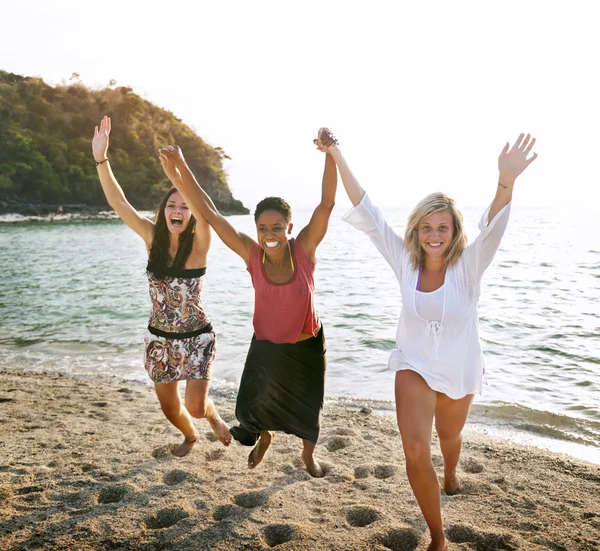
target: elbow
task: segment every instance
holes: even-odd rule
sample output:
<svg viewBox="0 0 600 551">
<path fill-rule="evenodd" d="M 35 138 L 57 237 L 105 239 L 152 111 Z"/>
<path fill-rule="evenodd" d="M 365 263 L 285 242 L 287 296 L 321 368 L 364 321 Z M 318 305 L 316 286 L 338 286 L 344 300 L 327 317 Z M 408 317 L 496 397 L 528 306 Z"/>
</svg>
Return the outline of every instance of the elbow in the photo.
<svg viewBox="0 0 600 551">
<path fill-rule="evenodd" d="M 112 210 L 113 210 L 117 212 L 122 204 L 122 202 L 121 201 L 109 200 L 107 201 Z"/>
</svg>

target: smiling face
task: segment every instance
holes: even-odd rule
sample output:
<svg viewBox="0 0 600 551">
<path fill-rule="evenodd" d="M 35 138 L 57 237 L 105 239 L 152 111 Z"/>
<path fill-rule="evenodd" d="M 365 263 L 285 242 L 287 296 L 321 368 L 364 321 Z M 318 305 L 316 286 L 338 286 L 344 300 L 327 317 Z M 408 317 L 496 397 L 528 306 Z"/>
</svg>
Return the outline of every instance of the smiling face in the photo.
<svg viewBox="0 0 600 551">
<path fill-rule="evenodd" d="M 430 255 L 444 257 L 451 245 L 454 233 L 453 217 L 447 209 L 438 211 L 426 216 L 420 220 L 418 228 L 418 236 L 419 244 L 427 256 Z"/>
<path fill-rule="evenodd" d="M 273 210 L 266 210 L 259 215 L 256 221 L 258 243 L 268 256 L 276 256 L 284 251 L 287 246 L 287 235 L 291 233 L 292 229 L 292 223 L 288 224 L 285 218 L 280 212 Z"/>
<path fill-rule="evenodd" d="M 176 234 L 180 234 L 184 232 L 190 222 L 191 217 L 191 213 L 183 198 L 179 192 L 173 192 L 168 199 L 164 211 L 166 221 L 169 232 Z"/>
</svg>

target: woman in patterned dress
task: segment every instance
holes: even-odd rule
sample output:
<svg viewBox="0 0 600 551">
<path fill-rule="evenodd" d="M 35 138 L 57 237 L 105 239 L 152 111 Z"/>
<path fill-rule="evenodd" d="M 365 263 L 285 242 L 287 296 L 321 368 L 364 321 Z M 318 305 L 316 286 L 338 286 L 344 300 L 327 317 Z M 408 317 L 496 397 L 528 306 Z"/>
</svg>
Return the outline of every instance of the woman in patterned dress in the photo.
<svg viewBox="0 0 600 551">
<path fill-rule="evenodd" d="M 201 295 L 210 241 L 210 227 L 204 219 L 196 220 L 176 187 L 169 190 L 156 211 L 154 223 L 139 214 L 127 200 L 111 169 L 107 154 L 111 124 L 110 118 L 104 117 L 99 127 L 95 128 L 92 149 L 102 187 L 109 204 L 126 224 L 144 240 L 148 253 L 147 269 L 152 307 L 146 339 L 145 368 L 154 385 L 163 412 L 167 418 L 183 435 L 184 441 L 172 451 L 175 456 L 182 457 L 191 451 L 199 437 L 192 418 L 206 418 L 219 440 L 227 447 L 231 441 L 230 429 L 221 418 L 208 394 L 212 365 L 215 355 L 216 336 L 202 306 Z M 179 392 L 180 380 L 186 380 L 185 405 L 181 400 Z"/>
</svg>

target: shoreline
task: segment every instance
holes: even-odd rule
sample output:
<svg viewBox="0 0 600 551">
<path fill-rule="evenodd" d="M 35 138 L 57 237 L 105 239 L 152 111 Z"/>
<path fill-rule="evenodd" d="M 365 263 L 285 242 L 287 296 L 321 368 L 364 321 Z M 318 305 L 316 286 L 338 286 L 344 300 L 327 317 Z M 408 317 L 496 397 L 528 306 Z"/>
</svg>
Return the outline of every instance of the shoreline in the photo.
<svg viewBox="0 0 600 551">
<path fill-rule="evenodd" d="M 0 461 L 0 551 L 34 549 L 162 549 L 267 550 L 376 550 L 425 549 L 428 542 L 425 526 L 406 478 L 401 444 L 394 417 L 326 402 L 317 456 L 327 471 L 324 479 L 311 479 L 300 464 L 301 445 L 296 437 L 278 433 L 263 463 L 254 470 L 245 468 L 248 449 L 234 443 L 228 450 L 216 441 L 205 421 L 196 422 L 202 439 L 190 455 L 180 460 L 169 453 L 181 438 L 163 417 L 152 389 L 142 385 L 0 369 L 0 421 L 3 451 Z M 466 431 L 459 473 L 464 490 L 454 497 L 441 496 L 450 549 L 474 550 L 495 549 L 600 549 L 600 470 L 598 466 L 544 450 L 495 439 Z M 217 406 L 226 422 L 233 423 L 233 401 L 216 398 Z M 434 464 L 441 475 L 441 456 L 436 442 L 432 448 Z"/>
<path fill-rule="evenodd" d="M 585 418 L 571 417 L 561 414 L 543 410 L 534 410 L 523 405 L 508 403 L 493 404 L 476 402 L 472 406 L 463 432 L 472 434 L 474 438 L 482 437 L 532 447 L 595 464 L 600 466 L 600 424 Z M 0 376 L 4 373 L 31 373 L 43 376 L 58 377 L 87 381 L 93 384 L 109 383 L 131 385 L 141 388 L 153 389 L 144 372 L 142 379 L 136 378 L 118 377 L 113 374 L 85 373 L 63 373 L 50 370 L 38 371 L 25 370 L 21 368 L 9 369 L 0 367 Z M 325 404 L 354 411 L 367 408 L 377 413 L 395 418 L 395 404 L 391 401 L 384 401 L 372 398 L 325 395 Z M 210 395 L 214 400 L 229 401 L 235 402 L 238 388 L 217 379 L 211 386 Z"/>
<path fill-rule="evenodd" d="M 66 223 L 80 221 L 111 220 L 120 220 L 119 216 L 110 208 L 100 207 L 97 208 L 88 207 L 78 210 L 71 210 L 67 209 L 60 213 L 55 209 L 51 208 L 40 209 L 40 211 L 24 209 L 20 211 L 5 212 L 0 210 L 0 224 L 9 224 L 39 222 L 61 222 Z M 239 210 L 234 210 L 222 209 L 221 213 L 225 216 L 245 215 L 250 213 Z M 155 216 L 152 208 L 141 208 L 137 211 L 151 219 Z"/>
</svg>

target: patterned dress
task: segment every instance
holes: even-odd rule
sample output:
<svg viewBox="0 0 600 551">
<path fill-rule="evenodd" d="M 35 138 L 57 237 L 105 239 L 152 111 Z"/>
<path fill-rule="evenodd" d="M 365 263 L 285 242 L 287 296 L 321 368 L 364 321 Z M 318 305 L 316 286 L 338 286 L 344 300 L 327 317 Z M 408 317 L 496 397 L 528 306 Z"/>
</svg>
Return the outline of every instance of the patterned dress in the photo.
<svg viewBox="0 0 600 551">
<path fill-rule="evenodd" d="M 148 328 L 148 334 L 145 339 L 145 368 L 152 381 L 156 383 L 169 383 L 182 380 L 199 379 L 210 379 L 212 366 L 216 350 L 216 337 L 209 320 L 202 307 L 201 295 L 206 268 L 180 270 L 176 272 L 169 272 L 162 280 L 149 275 L 149 290 L 152 307 Z"/>
</svg>

